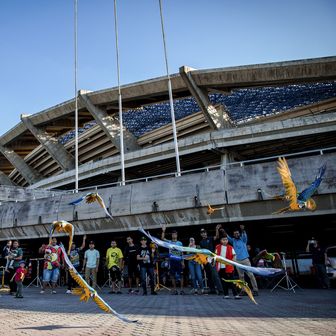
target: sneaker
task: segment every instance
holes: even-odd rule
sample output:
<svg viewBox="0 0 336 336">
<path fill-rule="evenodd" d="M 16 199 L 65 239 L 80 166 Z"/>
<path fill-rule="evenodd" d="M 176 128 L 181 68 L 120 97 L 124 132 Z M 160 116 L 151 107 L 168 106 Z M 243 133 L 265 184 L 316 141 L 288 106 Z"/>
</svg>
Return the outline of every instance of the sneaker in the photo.
<svg viewBox="0 0 336 336">
<path fill-rule="evenodd" d="M 138 289 L 133 292 L 136 296 L 137 295 L 139 294 L 139 290 Z"/>
<path fill-rule="evenodd" d="M 56 291 L 54 290 L 52 290 L 51 294 L 56 294 Z"/>
<path fill-rule="evenodd" d="M 237 296 L 234 296 L 234 299 L 238 300 L 243 298 L 239 295 L 235 295 Z"/>
<path fill-rule="evenodd" d="M 133 294 L 133 290 L 131 289 L 129 289 L 128 292 L 128 294 Z"/>
<path fill-rule="evenodd" d="M 145 292 L 141 295 L 146 296 L 147 296 L 147 292 Z"/>
<path fill-rule="evenodd" d="M 193 291 L 195 292 L 192 294 L 197 295 L 198 295 L 198 290 L 197 289 Z"/>
<path fill-rule="evenodd" d="M 24 297 L 22 296 L 15 296 L 15 298 L 20 298 L 20 299 Z"/>
<path fill-rule="evenodd" d="M 253 290 L 252 292 L 253 296 L 257 296 L 260 294 L 258 293 L 260 292 L 256 291 Z"/>
<path fill-rule="evenodd" d="M 225 295 L 224 298 L 225 299 L 230 299 L 230 296 L 229 295 Z"/>
<path fill-rule="evenodd" d="M 180 292 L 180 295 L 185 295 L 185 293 L 182 289 Z"/>
<path fill-rule="evenodd" d="M 171 295 L 178 295 L 178 294 L 177 290 L 172 290 Z"/>
<path fill-rule="evenodd" d="M 42 290 L 41 289 L 40 294 L 44 294 L 45 292 L 46 291 Z"/>
<path fill-rule="evenodd" d="M 107 292 L 110 294 L 116 294 L 116 292 L 112 290 L 112 291 Z"/>
<path fill-rule="evenodd" d="M 121 291 L 117 291 L 116 294 L 122 294 L 122 292 Z"/>
<path fill-rule="evenodd" d="M 151 295 L 158 295 L 157 292 L 153 291 L 152 293 L 151 291 Z"/>
<path fill-rule="evenodd" d="M 66 294 L 72 294 L 71 290 L 68 289 L 66 292 Z"/>
</svg>

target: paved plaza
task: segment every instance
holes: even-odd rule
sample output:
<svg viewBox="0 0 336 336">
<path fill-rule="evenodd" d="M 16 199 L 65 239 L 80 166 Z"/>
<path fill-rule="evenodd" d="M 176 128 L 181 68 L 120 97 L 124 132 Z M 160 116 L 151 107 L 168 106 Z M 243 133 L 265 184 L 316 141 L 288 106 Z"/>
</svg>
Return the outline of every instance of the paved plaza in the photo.
<svg viewBox="0 0 336 336">
<path fill-rule="evenodd" d="M 105 290 L 101 292 L 102 296 L 119 312 L 124 314 L 133 319 L 139 319 L 140 324 L 128 324 L 120 321 L 114 317 L 99 310 L 93 302 L 85 303 L 80 303 L 77 296 L 64 294 L 66 289 L 59 289 L 57 294 L 46 293 L 41 295 L 36 287 L 24 290 L 24 299 L 18 299 L 3 293 L 0 298 L 0 319 L 1 335 L 74 335 L 160 335 L 164 336 L 177 335 L 217 335 L 221 334 L 242 335 L 336 335 L 336 290 L 298 290 L 295 294 L 279 290 L 272 293 L 268 290 L 261 291 L 260 296 L 256 297 L 258 305 L 254 305 L 246 296 L 241 300 L 226 300 L 221 296 L 208 295 L 198 296 L 190 295 L 180 296 L 173 296 L 163 292 L 157 296 L 111 295 Z"/>
</svg>

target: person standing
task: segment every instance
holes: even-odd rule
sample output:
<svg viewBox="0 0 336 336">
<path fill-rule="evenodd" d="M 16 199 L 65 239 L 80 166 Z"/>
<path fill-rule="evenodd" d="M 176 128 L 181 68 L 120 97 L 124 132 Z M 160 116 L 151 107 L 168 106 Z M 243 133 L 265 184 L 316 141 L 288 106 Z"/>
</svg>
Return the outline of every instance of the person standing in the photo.
<svg viewBox="0 0 336 336">
<path fill-rule="evenodd" d="M 135 293 L 136 294 L 140 291 L 138 290 L 139 284 L 139 266 L 137 257 L 138 253 L 138 248 L 133 242 L 133 240 L 131 236 L 126 237 L 127 245 L 124 251 L 124 263 L 127 267 L 128 277 L 129 291 L 128 289 L 129 294 Z M 136 287 L 135 291 L 133 291 L 132 286 L 132 285 L 135 281 Z"/>
<path fill-rule="evenodd" d="M 107 269 L 109 270 L 112 282 L 112 290 L 108 293 L 113 294 L 121 294 L 121 275 L 123 263 L 123 254 L 121 250 L 117 246 L 116 240 L 112 240 L 111 243 L 111 247 L 107 250 L 106 255 L 106 261 Z M 117 280 L 119 284 L 119 288 L 116 292 L 116 282 Z"/>
<path fill-rule="evenodd" d="M 233 295 L 235 299 L 242 299 L 237 293 L 236 286 L 231 282 L 226 282 L 223 280 L 233 280 L 234 271 L 234 267 L 232 265 L 220 263 L 216 262 L 216 268 L 218 272 L 219 276 L 221 280 L 224 293 L 224 298 L 226 299 L 230 298 L 229 293 L 229 288 L 231 288 Z M 228 244 L 228 238 L 224 236 L 220 239 L 220 243 L 216 247 L 216 254 L 230 260 L 235 260 L 236 254 L 232 246 Z"/>
<path fill-rule="evenodd" d="M 327 274 L 326 267 L 328 263 L 327 255 L 325 249 L 321 247 L 318 241 L 313 238 L 307 242 L 306 252 L 310 252 L 312 255 L 312 262 L 316 272 L 316 276 L 320 287 L 326 289 L 330 288 L 330 282 Z"/>
<path fill-rule="evenodd" d="M 139 262 L 140 268 L 141 281 L 141 285 L 143 289 L 143 295 L 147 295 L 147 294 L 146 274 L 149 278 L 151 291 L 151 295 L 157 295 L 157 294 L 154 290 L 154 256 L 155 250 L 151 250 L 147 245 L 147 241 L 146 237 L 142 237 L 140 241 L 141 245 L 138 251 L 137 258 Z"/>
<path fill-rule="evenodd" d="M 193 288 L 192 292 L 196 295 L 198 294 L 198 285 L 202 294 L 203 290 L 203 281 L 201 269 L 201 265 L 195 261 L 193 260 L 189 260 L 188 263 L 189 272 Z M 195 239 L 191 237 L 189 240 L 189 247 L 194 248 L 198 248 L 195 243 Z"/>
<path fill-rule="evenodd" d="M 97 275 L 99 267 L 100 255 L 99 251 L 95 249 L 95 245 L 94 241 L 90 241 L 89 244 L 89 249 L 85 251 L 84 258 L 83 267 L 82 269 L 85 273 L 85 278 L 86 282 L 90 285 L 90 279 L 92 275 L 92 287 L 95 289 L 97 285 Z"/>
<path fill-rule="evenodd" d="M 169 271 L 173 286 L 173 289 L 172 294 L 174 295 L 178 295 L 178 293 L 176 287 L 176 282 L 180 280 L 180 295 L 184 295 L 185 293 L 183 289 L 183 270 L 185 266 L 184 261 L 182 258 L 182 252 L 175 250 L 169 249 L 169 261 L 170 267 Z M 165 239 L 165 236 L 166 226 L 164 225 L 163 224 L 162 229 L 161 239 L 178 246 L 183 246 L 181 242 L 177 240 L 178 234 L 176 230 L 172 230 L 172 240 L 169 240 Z"/>
<path fill-rule="evenodd" d="M 69 258 L 72 264 L 77 271 L 80 272 L 80 251 L 82 251 L 85 247 L 86 235 L 84 235 L 83 238 L 82 245 L 78 248 L 77 248 L 75 243 L 72 244 L 69 256 Z M 67 289 L 66 294 L 71 294 L 71 289 L 75 287 L 76 286 L 76 282 L 71 276 L 69 272 L 68 273 L 68 285 L 67 283 L 68 288 Z"/>
<path fill-rule="evenodd" d="M 57 243 L 57 238 L 53 237 L 51 240 L 51 244 L 47 245 L 43 244 L 41 248 L 39 249 L 40 253 L 45 253 L 44 258 L 43 277 L 41 294 L 45 294 L 46 285 L 51 281 L 52 289 L 52 294 L 56 294 L 56 287 L 58 279 L 60 274 L 61 260 L 63 259 L 63 255 L 62 251 L 60 247 Z"/>
<path fill-rule="evenodd" d="M 217 287 L 218 293 L 219 295 L 223 295 L 223 290 L 221 281 L 215 268 L 212 264 L 212 261 L 208 261 L 204 266 L 204 268 L 208 282 L 208 285 L 210 289 L 210 294 L 217 294 L 215 287 Z M 211 237 L 207 237 L 207 232 L 203 227 L 200 232 L 202 238 L 200 242 L 200 247 L 203 249 L 207 249 L 211 251 L 212 252 L 214 252 L 214 239 Z"/>
<path fill-rule="evenodd" d="M 233 231 L 233 238 L 227 235 L 229 242 L 233 247 L 236 253 L 236 261 L 242 265 L 251 266 L 249 258 L 249 254 L 247 248 L 247 242 L 248 240 L 244 225 L 240 225 L 241 234 L 238 229 Z M 253 273 L 245 271 L 239 268 L 237 268 L 238 273 L 240 280 L 245 281 L 244 277 L 246 272 L 250 279 L 252 286 L 254 296 L 258 296 L 258 288 L 256 280 Z"/>
<path fill-rule="evenodd" d="M 21 260 L 19 263 L 19 267 L 17 268 L 13 277 L 12 276 L 11 282 L 15 281 L 17 288 L 17 292 L 15 296 L 17 298 L 23 298 L 23 292 L 22 294 L 23 286 L 23 282 L 24 278 L 27 273 L 27 271 L 25 267 L 25 262 Z"/>
<path fill-rule="evenodd" d="M 13 261 L 8 269 L 9 273 L 9 279 L 12 278 L 16 271 L 19 267 L 19 264 L 23 257 L 23 252 L 21 248 L 19 246 L 19 241 L 17 240 L 13 240 L 12 242 L 12 246 L 8 255 L 7 258 L 9 261 Z M 13 295 L 17 290 L 16 282 L 15 281 L 11 281 L 9 285 L 10 289 L 10 294 Z"/>
</svg>

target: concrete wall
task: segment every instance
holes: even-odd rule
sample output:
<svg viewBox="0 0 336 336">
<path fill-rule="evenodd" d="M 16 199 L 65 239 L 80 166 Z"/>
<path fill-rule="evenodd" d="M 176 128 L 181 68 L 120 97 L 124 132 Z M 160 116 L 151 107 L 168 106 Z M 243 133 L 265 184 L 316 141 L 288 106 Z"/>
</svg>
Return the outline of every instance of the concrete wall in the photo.
<svg viewBox="0 0 336 336">
<path fill-rule="evenodd" d="M 158 227 L 163 224 L 180 226 L 194 224 L 205 224 L 244 220 L 263 219 L 275 217 L 272 212 L 285 206 L 285 202 L 273 200 L 274 196 L 283 193 L 280 177 L 276 170 L 277 161 L 244 166 L 232 166 L 226 170 L 217 170 L 187 175 L 175 178 L 165 178 L 119 187 L 113 187 L 98 190 L 115 219 L 109 219 L 97 203 L 89 205 L 85 203 L 73 207 L 68 203 L 83 194 L 63 194 L 55 193 L 47 198 L 18 202 L 5 202 L 0 207 L 0 239 L 16 237 L 22 238 L 47 236 L 49 225 L 54 220 L 66 220 L 75 224 L 76 231 L 91 233 L 121 231 L 135 229 L 141 225 L 147 227 Z M 315 198 L 319 209 L 313 214 L 318 215 L 335 213 L 336 203 L 336 153 L 326 155 L 292 159 L 287 160 L 294 179 L 299 191 L 308 186 L 314 179 L 322 163 L 327 162 L 327 172 Z M 225 207 L 211 216 L 206 215 L 207 204 Z M 296 214 L 289 214 L 281 216 L 301 216 L 312 215 L 309 211 Z M 154 200 L 158 204 L 157 212 L 153 207 Z M 259 187 L 262 192 L 262 200 L 258 192 Z M 199 199 L 199 204 L 195 202 L 195 195 Z"/>
</svg>

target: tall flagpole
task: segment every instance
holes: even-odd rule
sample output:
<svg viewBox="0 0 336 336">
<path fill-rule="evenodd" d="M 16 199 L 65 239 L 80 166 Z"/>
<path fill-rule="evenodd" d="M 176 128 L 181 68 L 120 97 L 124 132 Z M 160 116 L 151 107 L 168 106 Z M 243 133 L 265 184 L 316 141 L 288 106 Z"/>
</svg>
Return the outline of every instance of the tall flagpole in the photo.
<svg viewBox="0 0 336 336">
<path fill-rule="evenodd" d="M 174 107 L 173 102 L 172 89 L 170 76 L 169 71 L 167 53 L 165 36 L 164 25 L 162 6 L 162 2 L 163 1 L 159 0 L 160 11 L 161 23 L 162 34 L 164 49 L 165 62 L 167 75 L 168 83 L 168 87 L 170 106 L 172 123 L 173 133 L 175 151 L 176 163 L 177 172 L 177 176 L 181 176 L 180 161 L 179 156 L 179 152 L 177 139 L 177 135 L 175 119 Z"/>
<path fill-rule="evenodd" d="M 120 129 L 120 148 L 121 170 L 121 178 L 122 176 L 121 184 L 125 186 L 125 174 L 124 153 L 124 148 L 123 127 L 122 106 L 122 98 L 120 84 L 120 74 L 119 55 L 118 34 L 117 8 L 116 0 L 114 0 L 114 10 L 115 36 L 116 50 L 117 70 L 118 92 L 119 117 Z"/>
<path fill-rule="evenodd" d="M 75 102 L 75 186 L 76 194 L 78 191 L 78 102 L 77 81 L 77 25 L 78 27 L 77 20 L 78 16 L 77 14 L 78 8 L 78 4 L 77 0 L 74 0 L 74 80 Z"/>
</svg>

